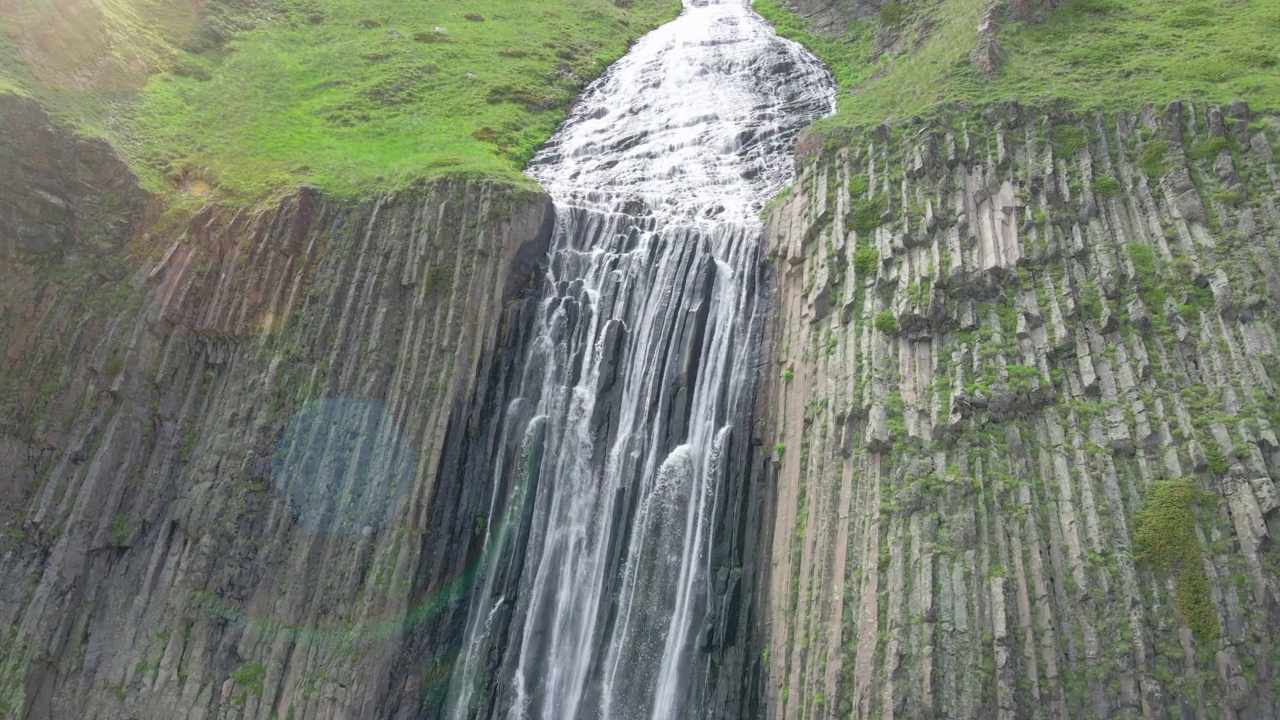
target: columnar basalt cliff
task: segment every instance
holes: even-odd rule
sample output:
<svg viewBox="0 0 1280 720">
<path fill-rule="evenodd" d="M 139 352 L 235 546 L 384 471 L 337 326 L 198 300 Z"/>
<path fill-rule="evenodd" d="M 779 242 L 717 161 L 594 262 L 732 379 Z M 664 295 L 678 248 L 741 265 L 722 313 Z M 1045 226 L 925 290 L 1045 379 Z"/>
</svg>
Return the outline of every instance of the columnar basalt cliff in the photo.
<svg viewBox="0 0 1280 720">
<path fill-rule="evenodd" d="M 163 32 L 128 4 L 22 14 L 0 3 L 0 719 L 38 720 L 569 718 L 1222 718 L 1280 718 L 1280 568 L 1269 534 L 1280 529 L 1280 127 L 1274 6 L 1080 0 L 756 0 L 784 40 L 743 0 L 685 0 L 679 21 L 674 0 L 481 3 L 306 2 L 151 3 L 175 26 Z M 324 47 L 279 81 L 279 59 Z M 552 140 L 534 151 L 581 90 L 583 100 Z M 229 88 L 247 89 L 239 105 L 206 112 Z M 1256 99 L 1258 104 L 1172 102 L 1176 96 Z M 1033 108 L 1006 98 L 1061 98 Z M 629 56 L 594 78 L 634 38 Z"/>
<path fill-rule="evenodd" d="M 1225 108 L 1183 104 L 1112 116 L 1052 114 L 1009 105 L 978 118 L 892 128 L 811 148 L 796 188 L 768 216 L 778 299 L 772 334 L 776 359 L 764 414 L 777 480 L 770 590 L 768 706 L 772 717 L 1190 717 L 1265 718 L 1280 715 L 1276 557 L 1270 543 L 1280 502 L 1277 304 L 1280 300 L 1280 192 L 1274 119 L 1253 118 L 1243 102 Z"/>
<path fill-rule="evenodd" d="M 3 349 L 0 508 L 0 623 L 6 634 L 0 650 L 0 716 L 8 718 L 122 718 L 413 717 L 448 678 L 431 674 L 442 648 L 457 647 L 461 585 L 486 486 L 463 477 L 457 450 L 468 418 L 493 409 L 511 372 L 499 349 L 512 342 L 550 236 L 552 208 L 546 195 L 478 182 L 446 181 L 366 202 L 336 202 L 306 190 L 259 212 L 206 209 L 173 239 L 140 232 L 126 245 L 67 239 L 58 258 L 5 263 L 1 270 L 0 345 Z M 82 187 L 93 179 L 62 177 L 66 187 Z"/>
</svg>

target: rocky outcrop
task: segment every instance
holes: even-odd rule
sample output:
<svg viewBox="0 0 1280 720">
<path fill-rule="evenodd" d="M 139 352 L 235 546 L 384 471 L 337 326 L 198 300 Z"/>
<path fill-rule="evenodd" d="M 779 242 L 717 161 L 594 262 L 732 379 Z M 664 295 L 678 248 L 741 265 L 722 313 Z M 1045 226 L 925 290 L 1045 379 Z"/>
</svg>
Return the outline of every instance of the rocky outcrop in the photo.
<svg viewBox="0 0 1280 720">
<path fill-rule="evenodd" d="M 0 488 L 0 629 L 0 716 L 23 718 L 263 718 L 416 717 L 433 692 L 444 692 L 449 645 L 465 618 L 465 584 L 487 483 L 468 488 L 455 473 L 469 417 L 493 407 L 507 373 L 502 347 L 517 330 L 551 230 L 552 206 L 543 194 L 480 182 L 443 181 L 369 201 L 339 203 L 307 190 L 261 211 L 206 208 L 179 233 L 137 233 L 129 244 L 0 267 L 0 465 L 5 468 Z"/>
<path fill-rule="evenodd" d="M 1059 0 L 1008 0 L 1007 5 L 1011 11 L 1012 18 L 1018 20 L 1026 22 L 1032 22 L 1044 20 L 1049 14 L 1061 4 Z M 998 6 L 1005 6 L 1007 2 L 997 1 Z"/>
<path fill-rule="evenodd" d="M 52 123 L 38 103 L 12 94 L 0 94 L 0 215 L 0 260 L 9 261 L 20 255 L 63 255 L 89 247 L 101 252 L 122 246 L 146 203 L 146 195 L 139 189 L 136 177 L 103 141 L 80 138 Z"/>
<path fill-rule="evenodd" d="M 975 68 L 984 74 L 990 76 L 998 70 L 1003 61 L 1003 55 L 996 37 L 998 32 L 997 17 L 1000 6 L 996 4 L 990 4 L 984 12 L 978 26 L 978 33 L 977 42 L 970 56 L 971 62 Z"/>
<path fill-rule="evenodd" d="M 1009 105 L 977 118 L 893 128 L 837 143 L 806 159 L 798 185 L 768 216 L 778 291 L 767 423 L 777 479 L 769 603 L 767 703 L 772 717 L 1190 717 L 1261 718 L 1279 715 L 1278 575 L 1269 533 L 1277 527 L 1277 412 L 1280 225 L 1277 124 L 1236 103 L 1223 108 L 1181 104 L 1111 117 L 1053 115 Z"/>
<path fill-rule="evenodd" d="M 880 0 L 786 0 L 783 4 L 805 20 L 807 25 L 823 33 L 837 34 L 845 32 L 851 21 L 868 21 L 876 18 L 885 2 Z"/>
</svg>

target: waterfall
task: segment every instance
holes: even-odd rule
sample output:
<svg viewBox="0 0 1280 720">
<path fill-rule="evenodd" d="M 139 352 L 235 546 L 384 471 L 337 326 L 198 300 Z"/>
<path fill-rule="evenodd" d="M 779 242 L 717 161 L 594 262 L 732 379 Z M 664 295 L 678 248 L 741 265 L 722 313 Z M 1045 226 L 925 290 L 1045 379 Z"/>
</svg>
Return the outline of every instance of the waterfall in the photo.
<svg viewBox="0 0 1280 720">
<path fill-rule="evenodd" d="M 643 38 L 591 88 L 553 140 L 534 158 L 529 171 L 555 199 L 557 215 L 544 290 L 519 380 L 519 396 L 500 417 L 486 418 L 518 453 L 492 460 L 492 502 L 462 651 L 449 686 L 448 713 L 452 718 L 665 718 L 694 716 L 700 676 L 708 670 L 699 650 L 715 641 L 710 620 L 715 509 L 732 469 L 730 454 L 745 452 L 760 325 L 757 282 L 762 204 L 791 180 L 793 143 L 802 127 L 834 109 L 834 84 L 821 64 L 798 45 L 780 38 L 743 0 L 688 0 L 680 17 Z"/>
</svg>

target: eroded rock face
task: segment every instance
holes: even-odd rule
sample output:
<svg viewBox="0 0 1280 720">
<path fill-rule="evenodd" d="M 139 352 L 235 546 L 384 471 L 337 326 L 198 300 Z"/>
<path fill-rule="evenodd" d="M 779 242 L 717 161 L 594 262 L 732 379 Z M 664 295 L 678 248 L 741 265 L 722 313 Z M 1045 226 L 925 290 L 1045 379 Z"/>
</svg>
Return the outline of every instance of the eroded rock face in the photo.
<svg viewBox="0 0 1280 720">
<path fill-rule="evenodd" d="M 875 18 L 885 2 L 880 0 L 787 0 L 784 4 L 790 9 L 810 22 L 814 28 L 822 32 L 835 33 L 844 32 L 850 20 L 868 21 Z"/>
<path fill-rule="evenodd" d="M 467 418 L 500 409 L 512 355 L 502 348 L 519 345 L 524 312 L 550 235 L 552 207 L 546 196 L 487 183 L 444 182 L 363 203 L 336 202 L 306 191 L 261 211 L 206 209 L 180 235 L 155 246 L 1 269 L 0 464 L 7 474 L 0 498 L 0 628 L 0 717 L 144 718 L 415 717 L 448 678 L 438 674 L 465 618 L 466 579 L 488 486 L 461 474 L 459 453 L 474 442 Z"/>
<path fill-rule="evenodd" d="M 1276 266 L 1280 261 L 1280 179 L 1275 162 L 1276 120 L 1252 123 L 1247 107 L 1174 106 L 1113 117 L 1052 117 L 1011 104 L 970 121 L 889 129 L 807 160 L 795 191 L 769 215 L 777 286 L 772 403 L 759 420 L 771 426 L 766 447 L 779 446 L 771 570 L 768 698 L 771 717 L 1108 717 L 1123 714 L 1257 718 L 1277 716 L 1277 568 L 1270 532 L 1276 529 L 1280 464 L 1275 431 L 1280 355 Z M 1209 583 L 1189 615 L 1176 576 L 1142 559 L 1134 526 L 1154 482 L 1190 477 L 1208 495 L 1193 532 Z"/>
<path fill-rule="evenodd" d="M 23 255 L 57 256 L 78 250 L 102 251 L 118 247 L 126 239 L 147 199 L 133 174 L 104 141 L 82 139 L 53 124 L 38 103 L 10 94 L 0 94 L 0 258 L 9 259 Z"/>
</svg>

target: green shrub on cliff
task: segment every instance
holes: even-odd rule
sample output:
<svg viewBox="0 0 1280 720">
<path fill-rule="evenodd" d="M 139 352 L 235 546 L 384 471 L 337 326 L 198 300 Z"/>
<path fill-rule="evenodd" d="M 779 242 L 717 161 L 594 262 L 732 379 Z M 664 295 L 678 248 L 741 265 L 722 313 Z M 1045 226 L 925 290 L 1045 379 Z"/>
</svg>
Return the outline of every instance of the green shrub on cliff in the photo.
<svg viewBox="0 0 1280 720">
<path fill-rule="evenodd" d="M 1120 192 L 1121 188 L 1120 182 L 1110 175 L 1099 175 L 1093 182 L 1091 187 L 1093 191 L 1103 198 L 1108 198 L 1116 195 Z"/>
<path fill-rule="evenodd" d="M 854 254 L 853 263 L 855 268 L 860 275 L 875 275 L 879 261 L 879 253 L 874 247 L 868 246 L 862 246 Z"/>
<path fill-rule="evenodd" d="M 240 666 L 231 673 L 231 679 L 237 684 L 256 695 L 262 695 L 264 687 L 265 668 L 259 663 L 248 663 Z"/>
<path fill-rule="evenodd" d="M 107 534 L 109 542 L 114 546 L 122 546 L 128 539 L 133 531 L 132 526 L 124 516 L 115 514 L 108 528 Z"/>
<path fill-rule="evenodd" d="M 1193 480 L 1157 481 L 1149 486 L 1141 509 L 1134 518 L 1134 540 L 1141 552 L 1136 559 L 1149 564 L 1160 575 L 1172 575 L 1174 580 L 1174 602 L 1180 621 L 1189 628 L 1202 643 L 1216 640 L 1219 634 L 1216 611 L 1212 603 L 1208 579 L 1204 567 L 1204 556 L 1196 532 L 1195 508 L 1209 500 L 1210 496 L 1200 491 Z"/>
<path fill-rule="evenodd" d="M 1083 129 L 1076 125 L 1064 124 L 1054 127 L 1050 140 L 1050 144 L 1056 157 L 1064 159 L 1070 159 L 1087 145 Z"/>
<path fill-rule="evenodd" d="M 1157 272 L 1155 253 L 1150 246 L 1137 242 L 1130 242 L 1127 247 L 1136 272 L 1137 289 L 1148 307 L 1158 312 L 1163 309 L 1167 296 L 1167 292 L 1162 281 Z"/>
<path fill-rule="evenodd" d="M 860 233 L 868 233 L 880 226 L 887 209 L 887 199 L 882 193 L 870 198 L 860 198 L 855 200 L 853 207 L 851 226 Z"/>
<path fill-rule="evenodd" d="M 1150 183 L 1156 183 L 1165 172 L 1165 157 L 1168 150 L 1167 141 L 1160 140 L 1148 142 L 1143 149 L 1139 164 Z"/>
</svg>

